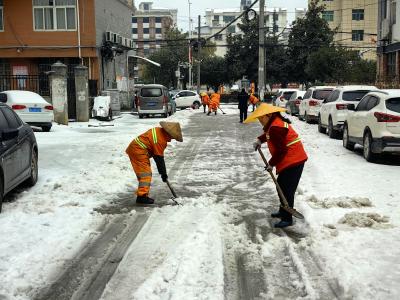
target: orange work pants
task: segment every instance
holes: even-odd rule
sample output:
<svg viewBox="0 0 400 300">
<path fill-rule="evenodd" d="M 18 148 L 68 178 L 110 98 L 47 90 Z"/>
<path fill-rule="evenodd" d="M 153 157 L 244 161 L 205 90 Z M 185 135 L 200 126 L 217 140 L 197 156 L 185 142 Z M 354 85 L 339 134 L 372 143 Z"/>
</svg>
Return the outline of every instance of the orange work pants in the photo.
<svg viewBox="0 0 400 300">
<path fill-rule="evenodd" d="M 136 192 L 138 196 L 148 196 L 150 189 L 152 177 L 152 173 L 150 160 L 148 155 L 147 150 L 141 148 L 137 145 L 133 145 L 131 144 L 126 151 L 129 157 L 134 171 L 137 177 L 138 181 L 138 188 Z"/>
</svg>

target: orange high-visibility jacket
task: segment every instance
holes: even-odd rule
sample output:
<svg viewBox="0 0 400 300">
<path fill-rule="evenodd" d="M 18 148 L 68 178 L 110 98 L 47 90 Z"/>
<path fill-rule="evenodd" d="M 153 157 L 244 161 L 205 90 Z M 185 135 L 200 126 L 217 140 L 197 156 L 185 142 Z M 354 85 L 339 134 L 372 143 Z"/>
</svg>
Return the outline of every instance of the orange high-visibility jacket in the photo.
<svg viewBox="0 0 400 300">
<path fill-rule="evenodd" d="M 211 106 L 215 108 L 219 107 L 220 103 L 220 94 L 216 93 L 214 93 L 211 95 L 210 102 Z"/>
<path fill-rule="evenodd" d="M 201 100 L 203 105 L 208 105 L 210 100 L 210 98 L 207 94 L 203 96 L 202 95 Z"/>
<path fill-rule="evenodd" d="M 148 158 L 155 156 L 155 155 L 160 156 L 164 156 L 164 151 L 167 147 L 167 143 L 171 141 L 171 138 L 167 132 L 163 128 L 159 127 L 155 127 L 147 131 L 136 138 L 131 142 L 125 152 L 130 156 L 134 155 L 138 153 L 147 153 Z"/>
<path fill-rule="evenodd" d="M 261 142 L 267 142 L 269 150 L 272 156 L 270 162 L 271 166 L 276 167 L 276 171 L 279 175 L 285 169 L 299 165 L 305 162 L 308 158 L 301 141 L 298 135 L 292 127 L 292 126 L 283 120 L 279 117 L 275 117 L 268 129 L 265 129 L 265 133 L 259 137 Z M 283 141 L 283 146 L 274 143 L 278 140 Z M 276 138 L 271 135 L 277 132 L 281 135 Z M 275 128 L 280 130 L 274 130 Z"/>
<path fill-rule="evenodd" d="M 255 97 L 252 93 L 249 98 L 250 103 L 254 105 L 259 102 L 259 100 L 256 96 Z"/>
</svg>

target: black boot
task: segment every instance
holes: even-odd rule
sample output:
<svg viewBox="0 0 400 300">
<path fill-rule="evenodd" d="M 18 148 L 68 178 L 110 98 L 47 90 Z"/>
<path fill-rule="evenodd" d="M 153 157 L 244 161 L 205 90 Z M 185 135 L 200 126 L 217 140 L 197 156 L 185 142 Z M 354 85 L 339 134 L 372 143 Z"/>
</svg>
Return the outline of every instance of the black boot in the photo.
<svg viewBox="0 0 400 300">
<path fill-rule="evenodd" d="M 207 113 L 208 117 L 211 113 L 211 111 L 210 111 Z"/>
<path fill-rule="evenodd" d="M 147 196 L 137 196 L 136 203 L 141 204 L 154 204 L 154 199 L 151 198 Z"/>
<path fill-rule="evenodd" d="M 274 227 L 277 228 L 284 228 L 290 226 L 294 225 L 293 224 L 293 221 L 289 220 L 282 220 L 279 222 L 274 224 Z"/>
<path fill-rule="evenodd" d="M 271 213 L 271 217 L 274 218 L 281 218 L 284 216 L 280 213 L 282 212 L 273 212 L 275 213 Z"/>
<path fill-rule="evenodd" d="M 217 111 L 215 111 L 215 115 L 217 115 Z"/>
</svg>

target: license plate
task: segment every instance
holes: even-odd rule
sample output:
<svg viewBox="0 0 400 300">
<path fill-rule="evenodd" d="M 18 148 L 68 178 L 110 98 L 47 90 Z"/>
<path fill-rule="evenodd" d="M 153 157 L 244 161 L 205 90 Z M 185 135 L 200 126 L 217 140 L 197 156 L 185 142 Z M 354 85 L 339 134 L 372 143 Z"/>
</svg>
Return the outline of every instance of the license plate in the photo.
<svg viewBox="0 0 400 300">
<path fill-rule="evenodd" d="M 41 108 L 29 108 L 29 112 L 41 112 Z"/>
<path fill-rule="evenodd" d="M 147 102 L 147 106 L 156 106 L 156 103 L 152 102 L 148 103 Z"/>
</svg>

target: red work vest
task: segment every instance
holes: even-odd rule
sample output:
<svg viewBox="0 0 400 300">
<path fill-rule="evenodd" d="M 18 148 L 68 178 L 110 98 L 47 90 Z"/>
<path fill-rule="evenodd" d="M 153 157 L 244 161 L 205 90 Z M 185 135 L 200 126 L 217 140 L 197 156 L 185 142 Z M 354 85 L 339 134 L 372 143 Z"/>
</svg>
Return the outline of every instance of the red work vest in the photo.
<svg viewBox="0 0 400 300">
<path fill-rule="evenodd" d="M 298 165 L 306 161 L 308 158 L 298 135 L 294 130 L 291 125 L 281 119 L 277 117 L 273 121 L 270 126 L 267 133 L 267 141 L 269 150 L 272 156 L 276 155 L 277 150 L 275 145 L 273 143 L 269 138 L 269 130 L 273 127 L 280 127 L 287 128 L 288 132 L 286 138 L 285 144 L 287 148 L 287 153 L 281 161 L 277 163 L 276 168 L 277 174 L 288 168 L 294 166 Z"/>
</svg>

